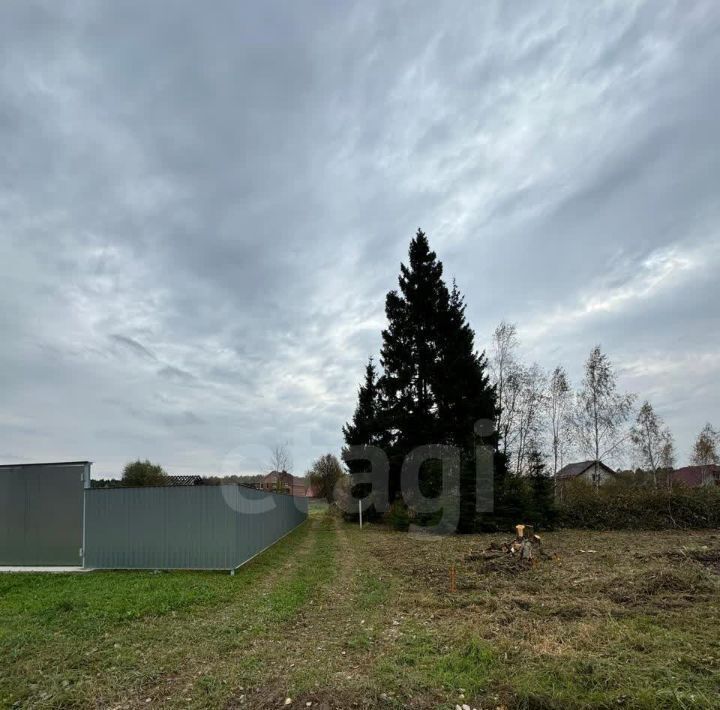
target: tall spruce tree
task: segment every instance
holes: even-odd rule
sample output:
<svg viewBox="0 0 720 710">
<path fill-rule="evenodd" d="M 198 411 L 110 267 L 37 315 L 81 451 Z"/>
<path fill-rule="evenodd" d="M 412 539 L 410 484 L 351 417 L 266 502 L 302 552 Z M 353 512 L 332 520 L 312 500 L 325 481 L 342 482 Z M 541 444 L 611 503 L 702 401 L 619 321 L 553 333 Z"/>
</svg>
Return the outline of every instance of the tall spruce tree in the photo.
<svg viewBox="0 0 720 710">
<path fill-rule="evenodd" d="M 369 471 L 370 463 L 365 460 L 350 457 L 348 447 L 366 445 L 371 445 L 384 447 L 385 441 L 384 432 L 381 425 L 381 419 L 380 394 L 377 383 L 377 371 L 371 356 L 366 367 L 364 383 L 358 388 L 358 402 L 351 421 L 342 426 L 345 445 L 342 452 L 342 458 L 351 474 L 357 474 Z M 362 483 L 353 486 L 353 494 L 359 497 L 364 497 L 370 493 L 370 484 Z M 375 517 L 377 513 L 373 507 L 365 513 L 368 519 Z M 347 517 L 353 518 L 355 514 L 346 511 Z"/>
<path fill-rule="evenodd" d="M 382 334 L 381 364 L 384 370 L 379 382 L 382 394 L 393 453 L 403 455 L 414 447 L 429 443 L 440 443 L 436 438 L 435 394 L 432 387 L 439 351 L 438 337 L 441 312 L 448 309 L 449 294 L 442 278 L 442 265 L 430 249 L 428 241 L 423 232 L 419 230 L 411 243 L 409 251 L 409 267 L 402 264 L 398 291 L 390 291 L 386 298 L 386 315 L 389 324 Z M 400 489 L 391 481 L 391 495 Z"/>
<path fill-rule="evenodd" d="M 376 367 L 371 356 L 366 367 L 364 383 L 358 388 L 358 402 L 352 420 L 343 426 L 343 436 L 347 446 L 368 444 L 373 445 L 382 444 L 382 430 L 380 422 L 381 417 Z M 347 461 L 348 468 L 353 472 L 353 465 L 361 462 Z"/>
<path fill-rule="evenodd" d="M 400 492 L 400 472 L 405 457 L 416 447 L 429 444 L 450 444 L 459 448 L 461 455 L 460 489 L 461 497 L 460 530 L 467 531 L 473 529 L 475 522 L 475 447 L 479 442 L 474 427 L 478 420 L 494 422 L 496 418 L 495 395 L 486 373 L 486 359 L 474 350 L 474 334 L 466 319 L 463 298 L 454 284 L 450 291 L 443 280 L 443 266 L 431 249 L 424 233 L 420 229 L 410 244 L 408 265 L 401 265 L 398 290 L 390 291 L 386 298 L 387 327 L 382 334 L 381 364 L 383 372 L 374 385 L 374 372 L 367 371 L 365 384 L 360 388 L 358 406 L 352 423 L 343 429 L 347 444 L 375 443 L 384 447 L 390 459 L 389 491 L 392 502 Z M 481 442 L 497 447 L 497 435 L 493 431 Z M 496 460 L 496 470 L 504 462 Z M 368 406 L 371 391 L 373 407 Z"/>
<path fill-rule="evenodd" d="M 555 478 L 548 475 L 543 457 L 536 445 L 531 444 L 528 456 L 528 480 L 532 497 L 532 501 L 529 508 L 525 513 L 525 519 L 545 529 L 552 527 L 557 517 L 557 512 L 555 504 L 554 488 Z"/>
</svg>

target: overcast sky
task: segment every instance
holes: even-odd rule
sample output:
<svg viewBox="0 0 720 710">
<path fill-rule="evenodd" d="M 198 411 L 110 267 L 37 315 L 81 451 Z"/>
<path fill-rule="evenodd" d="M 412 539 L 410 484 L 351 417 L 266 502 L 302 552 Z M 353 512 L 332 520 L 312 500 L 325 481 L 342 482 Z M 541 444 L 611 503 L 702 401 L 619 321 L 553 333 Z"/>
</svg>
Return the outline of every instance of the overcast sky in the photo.
<svg viewBox="0 0 720 710">
<path fill-rule="evenodd" d="M 621 386 L 649 398 L 676 434 L 680 464 L 687 461 L 692 440 L 707 419 L 720 425 L 720 277 L 720 5 L 716 2 L 388 2 L 74 2 L 3 0 L 0 17 L 0 462 L 91 459 L 94 476 L 118 475 L 128 459 L 149 457 L 174 473 L 250 473 L 264 467 L 272 443 L 289 441 L 298 473 L 317 455 L 340 448 L 342 423 L 351 416 L 366 358 L 379 350 L 386 290 L 393 288 L 411 236 L 420 225 L 466 297 L 479 349 L 487 348 L 493 327 L 502 317 L 517 323 L 526 356 L 549 368 L 564 362 L 576 383 L 589 348 L 600 342 L 621 373 Z"/>
</svg>

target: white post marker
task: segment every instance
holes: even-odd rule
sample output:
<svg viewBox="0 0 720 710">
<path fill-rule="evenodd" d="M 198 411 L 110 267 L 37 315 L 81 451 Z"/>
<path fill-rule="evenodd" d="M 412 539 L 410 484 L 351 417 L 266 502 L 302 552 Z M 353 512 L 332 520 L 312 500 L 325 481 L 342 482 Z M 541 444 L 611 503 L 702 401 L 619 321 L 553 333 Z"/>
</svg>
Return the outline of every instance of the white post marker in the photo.
<svg viewBox="0 0 720 710">
<path fill-rule="evenodd" d="M 362 515 L 362 501 L 358 499 L 359 519 L 359 523 L 361 529 L 363 524 Z"/>
</svg>

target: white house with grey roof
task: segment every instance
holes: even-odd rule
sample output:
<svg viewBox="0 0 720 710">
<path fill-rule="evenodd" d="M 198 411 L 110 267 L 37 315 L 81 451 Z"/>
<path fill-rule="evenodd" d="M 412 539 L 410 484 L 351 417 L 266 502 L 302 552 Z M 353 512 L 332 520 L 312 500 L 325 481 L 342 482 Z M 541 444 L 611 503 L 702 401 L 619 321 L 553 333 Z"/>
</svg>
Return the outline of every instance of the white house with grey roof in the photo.
<svg viewBox="0 0 720 710">
<path fill-rule="evenodd" d="M 616 472 L 601 461 L 597 461 L 597 474 L 595 474 L 596 468 L 596 460 L 585 461 L 567 464 L 555 474 L 556 486 L 556 495 L 561 495 L 565 483 L 574 480 L 584 481 L 590 485 L 593 485 L 595 481 L 594 476 L 598 475 L 598 485 L 602 485 L 612 478 L 616 477 Z"/>
</svg>

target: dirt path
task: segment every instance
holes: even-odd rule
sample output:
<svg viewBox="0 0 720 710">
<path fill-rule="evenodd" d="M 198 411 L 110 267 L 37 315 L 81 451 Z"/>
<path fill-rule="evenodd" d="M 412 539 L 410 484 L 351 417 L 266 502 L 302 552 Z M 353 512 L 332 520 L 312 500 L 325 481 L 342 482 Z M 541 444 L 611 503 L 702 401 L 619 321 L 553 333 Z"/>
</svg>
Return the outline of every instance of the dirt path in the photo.
<svg viewBox="0 0 720 710">
<path fill-rule="evenodd" d="M 355 529 L 333 518 L 332 527 L 337 539 L 336 570 L 332 583 L 322 588 L 321 593 L 298 615 L 278 654 L 274 640 L 266 639 L 255 648 L 257 659 L 267 659 L 266 682 L 247 693 L 235 696 L 230 703 L 231 707 L 246 705 L 255 708 L 273 708 L 282 706 L 289 697 L 294 706 L 307 707 L 307 703 L 317 707 L 375 707 L 381 699 L 381 692 L 370 685 L 368 669 L 372 666 L 375 652 L 374 641 L 386 631 L 392 585 L 388 575 L 383 579 L 379 566 L 359 540 Z"/>
<path fill-rule="evenodd" d="M 382 528 L 366 526 L 363 530 L 335 519 L 332 527 L 337 537 L 336 572 L 332 583 L 323 587 L 313 602 L 301 611 L 279 649 L 271 638 L 255 647 L 256 658 L 264 663 L 268 672 L 252 689 L 234 695 L 228 707 L 281 708 L 289 697 L 293 707 L 345 708 L 406 707 L 437 707 L 442 696 L 426 683 L 413 681 L 406 690 L 401 679 L 411 670 L 396 667 L 397 658 L 402 663 L 407 647 L 419 642 L 427 645 L 427 627 L 432 623 L 432 611 L 426 611 L 437 599 L 426 605 L 422 600 L 427 593 L 426 580 L 403 576 L 397 562 L 387 558 L 386 554 L 399 543 L 408 544 L 407 536 L 396 536 Z M 432 656 L 434 650 L 431 642 L 425 649 Z"/>
</svg>

